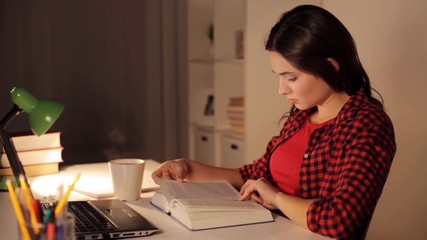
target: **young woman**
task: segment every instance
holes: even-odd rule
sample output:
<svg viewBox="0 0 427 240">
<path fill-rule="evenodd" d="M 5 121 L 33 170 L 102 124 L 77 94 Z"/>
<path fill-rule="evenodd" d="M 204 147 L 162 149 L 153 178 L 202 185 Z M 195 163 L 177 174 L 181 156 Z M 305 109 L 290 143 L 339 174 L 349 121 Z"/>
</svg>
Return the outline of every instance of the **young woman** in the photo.
<svg viewBox="0 0 427 240">
<path fill-rule="evenodd" d="M 265 152 L 260 159 L 238 169 L 228 169 L 209 166 L 187 159 L 179 159 L 163 163 L 152 175 L 154 179 L 165 178 L 180 181 L 199 179 L 226 179 L 240 190 L 241 200 L 252 199 L 270 209 L 276 209 L 298 224 L 322 235 L 340 239 L 352 239 L 363 238 L 387 178 L 396 149 L 393 126 L 391 121 L 383 109 L 382 101 L 373 97 L 369 78 L 360 62 L 352 36 L 339 20 L 326 10 L 316 6 L 303 5 L 286 12 L 271 30 L 266 45 L 272 70 L 279 77 L 279 93 L 287 98 L 292 104 L 291 110 L 284 116 L 286 120 L 279 136 L 272 137 Z"/>
</svg>

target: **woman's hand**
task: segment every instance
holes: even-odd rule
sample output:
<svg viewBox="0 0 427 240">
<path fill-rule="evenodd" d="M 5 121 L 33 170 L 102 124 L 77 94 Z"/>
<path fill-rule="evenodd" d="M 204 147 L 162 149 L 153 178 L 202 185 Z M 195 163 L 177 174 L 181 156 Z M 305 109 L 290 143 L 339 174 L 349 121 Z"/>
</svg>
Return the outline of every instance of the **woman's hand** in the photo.
<svg viewBox="0 0 427 240">
<path fill-rule="evenodd" d="M 168 179 L 175 180 L 179 182 L 183 182 L 190 171 L 190 166 L 186 160 L 187 159 L 178 159 L 174 160 L 170 160 L 163 163 L 152 173 L 152 177 L 154 181 L 158 184 L 158 179 L 162 178 L 163 179 Z"/>
<path fill-rule="evenodd" d="M 251 199 L 269 209 L 277 209 L 278 207 L 276 203 L 276 198 L 281 192 L 271 185 L 268 181 L 263 178 L 256 180 L 249 180 L 241 187 L 240 194 L 240 200 L 246 200 Z"/>
</svg>

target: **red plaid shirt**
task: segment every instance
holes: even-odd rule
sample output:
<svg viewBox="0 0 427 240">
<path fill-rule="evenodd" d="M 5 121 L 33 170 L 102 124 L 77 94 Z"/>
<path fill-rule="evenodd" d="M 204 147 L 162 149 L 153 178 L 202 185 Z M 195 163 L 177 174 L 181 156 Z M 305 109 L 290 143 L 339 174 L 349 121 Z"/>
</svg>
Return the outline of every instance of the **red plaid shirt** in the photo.
<svg viewBox="0 0 427 240">
<path fill-rule="evenodd" d="M 377 106 L 371 103 L 363 93 L 359 92 L 346 103 L 333 122 L 314 131 L 310 137 L 300 170 L 300 196 L 306 199 L 316 199 L 309 207 L 307 214 L 308 227 L 311 231 L 334 238 L 352 238 L 361 233 L 368 226 L 388 175 L 396 149 L 393 126 L 387 114 Z M 299 130 L 306 119 L 312 114 L 313 110 L 302 111 L 296 110 L 292 116 L 288 118 L 279 135 L 271 139 L 263 156 L 252 163 L 239 168 L 244 181 L 263 177 L 275 185 L 269 169 L 269 160 L 272 153 L 279 144 L 292 136 Z"/>
</svg>

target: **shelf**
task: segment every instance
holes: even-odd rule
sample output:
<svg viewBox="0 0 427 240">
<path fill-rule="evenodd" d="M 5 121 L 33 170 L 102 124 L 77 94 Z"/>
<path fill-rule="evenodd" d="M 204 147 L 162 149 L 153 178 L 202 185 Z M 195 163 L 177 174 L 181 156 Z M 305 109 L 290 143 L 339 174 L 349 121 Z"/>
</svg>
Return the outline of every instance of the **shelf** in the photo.
<svg viewBox="0 0 427 240">
<path fill-rule="evenodd" d="M 193 64 L 199 64 L 208 65 L 212 65 L 215 61 L 212 59 L 190 59 L 189 62 Z"/>
<path fill-rule="evenodd" d="M 244 59 L 228 58 L 224 59 L 191 59 L 190 58 L 189 63 L 194 64 L 210 65 L 217 64 L 228 64 L 243 65 L 244 63 Z"/>
<path fill-rule="evenodd" d="M 190 123 L 190 126 L 197 128 L 204 128 L 202 129 L 210 130 L 214 131 L 215 130 L 215 126 L 213 124 L 209 123 L 193 122 L 195 123 Z"/>
<path fill-rule="evenodd" d="M 215 59 L 215 63 L 222 64 L 230 64 L 243 65 L 244 63 L 244 59 L 228 58 L 224 59 Z"/>
<path fill-rule="evenodd" d="M 243 135 L 232 132 L 229 130 L 227 130 L 224 134 L 224 135 L 229 137 L 234 138 L 241 140 L 244 140 L 245 138 L 245 136 Z"/>
<path fill-rule="evenodd" d="M 221 126 L 223 127 L 216 126 L 211 123 L 199 122 L 194 122 L 189 124 L 189 126 L 196 128 L 197 128 L 214 131 L 218 133 L 225 134 L 225 133 L 229 133 L 229 127 Z"/>
</svg>

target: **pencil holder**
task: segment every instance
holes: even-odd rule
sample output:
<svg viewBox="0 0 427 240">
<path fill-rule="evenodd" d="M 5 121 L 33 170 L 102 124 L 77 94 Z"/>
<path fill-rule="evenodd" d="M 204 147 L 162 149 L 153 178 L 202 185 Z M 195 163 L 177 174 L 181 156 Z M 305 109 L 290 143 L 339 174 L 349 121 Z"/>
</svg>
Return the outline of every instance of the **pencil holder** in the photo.
<svg viewBox="0 0 427 240">
<path fill-rule="evenodd" d="M 58 219 L 54 221 L 47 223 L 39 223 L 35 226 L 31 225 L 26 226 L 28 230 L 29 234 L 31 240 L 49 240 L 53 239 L 60 240 L 76 240 L 75 231 L 75 220 L 73 214 L 66 212 L 61 218 L 63 219 Z M 22 230 L 18 228 L 19 232 L 19 239 L 28 240 L 28 235 L 25 236 L 22 232 Z"/>
</svg>

